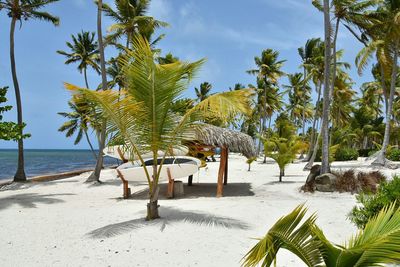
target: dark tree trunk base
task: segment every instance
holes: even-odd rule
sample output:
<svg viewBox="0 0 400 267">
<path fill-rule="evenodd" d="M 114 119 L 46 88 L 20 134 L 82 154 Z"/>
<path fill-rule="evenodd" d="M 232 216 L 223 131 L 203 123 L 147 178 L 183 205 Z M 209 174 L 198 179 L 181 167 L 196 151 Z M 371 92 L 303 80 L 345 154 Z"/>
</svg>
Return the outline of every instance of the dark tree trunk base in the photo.
<svg viewBox="0 0 400 267">
<path fill-rule="evenodd" d="M 160 218 L 158 211 L 159 205 L 158 206 L 158 201 L 152 201 L 147 204 L 147 215 L 146 220 L 150 221 L 156 219 Z"/>
</svg>

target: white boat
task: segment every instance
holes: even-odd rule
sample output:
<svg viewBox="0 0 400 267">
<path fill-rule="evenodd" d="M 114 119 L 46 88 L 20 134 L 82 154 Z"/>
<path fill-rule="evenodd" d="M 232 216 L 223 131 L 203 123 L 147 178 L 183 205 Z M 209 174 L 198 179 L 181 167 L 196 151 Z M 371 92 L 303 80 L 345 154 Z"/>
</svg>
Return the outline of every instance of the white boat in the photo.
<svg viewBox="0 0 400 267">
<path fill-rule="evenodd" d="M 138 160 L 138 156 L 136 155 L 132 158 L 128 150 L 127 152 L 122 145 L 118 145 L 116 146 L 109 146 L 105 148 L 104 147 L 103 153 L 107 156 L 123 161 L 134 161 Z M 187 147 L 183 146 L 180 147 L 172 149 L 172 155 L 169 156 L 183 156 L 187 155 L 189 151 Z M 148 152 L 150 153 L 145 153 L 140 156 L 144 159 L 152 158 L 153 156 L 152 152 Z M 158 151 L 158 157 L 163 157 L 166 153 L 163 151 Z"/>
<path fill-rule="evenodd" d="M 196 173 L 199 169 L 201 165 L 201 161 L 196 158 L 184 156 L 179 156 L 175 157 L 166 157 L 163 164 L 160 174 L 160 181 L 164 180 L 168 180 L 169 174 L 172 179 L 187 177 Z M 147 181 L 147 177 L 145 172 L 143 166 L 136 161 L 135 163 L 130 162 L 120 165 L 117 169 L 123 176 L 124 179 L 128 181 L 134 181 L 138 182 Z M 146 168 L 150 176 L 154 175 L 153 174 L 153 159 L 146 159 L 145 164 Z M 162 157 L 158 157 L 158 163 L 161 163 Z"/>
</svg>

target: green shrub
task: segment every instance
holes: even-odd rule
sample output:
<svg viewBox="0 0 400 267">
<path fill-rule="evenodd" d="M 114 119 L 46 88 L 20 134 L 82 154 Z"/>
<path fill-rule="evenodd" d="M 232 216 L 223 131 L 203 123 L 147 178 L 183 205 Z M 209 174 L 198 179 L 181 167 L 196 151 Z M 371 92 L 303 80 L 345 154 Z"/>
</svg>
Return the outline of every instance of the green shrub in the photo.
<svg viewBox="0 0 400 267">
<path fill-rule="evenodd" d="M 400 149 L 391 149 L 389 153 L 387 154 L 387 158 L 392 161 L 400 161 Z"/>
<path fill-rule="evenodd" d="M 346 147 L 342 147 L 337 150 L 335 154 L 335 160 L 340 161 L 344 161 L 357 160 L 357 159 L 359 155 L 357 150 L 355 149 L 350 148 Z"/>
<path fill-rule="evenodd" d="M 379 151 L 375 150 L 370 150 L 368 153 L 368 157 L 372 156 L 373 155 L 377 152 Z"/>
<path fill-rule="evenodd" d="M 383 207 L 392 203 L 396 201 L 396 206 L 399 207 L 400 205 L 400 177 L 396 176 L 390 181 L 386 182 L 382 182 L 378 188 L 377 193 L 373 194 L 369 192 L 362 192 L 356 197 L 358 202 L 362 205 L 358 206 L 355 206 L 349 215 L 349 219 L 359 228 L 364 228 L 369 219 L 377 215 Z"/>
</svg>

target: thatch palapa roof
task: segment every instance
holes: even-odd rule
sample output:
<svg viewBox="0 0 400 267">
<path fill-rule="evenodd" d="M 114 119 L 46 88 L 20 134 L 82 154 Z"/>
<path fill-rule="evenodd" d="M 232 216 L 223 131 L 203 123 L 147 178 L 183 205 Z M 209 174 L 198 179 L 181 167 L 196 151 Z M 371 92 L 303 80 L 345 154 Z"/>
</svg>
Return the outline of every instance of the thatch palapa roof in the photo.
<svg viewBox="0 0 400 267">
<path fill-rule="evenodd" d="M 256 156 L 256 153 L 254 143 L 252 139 L 249 135 L 239 132 L 224 128 L 217 127 L 212 125 L 202 124 L 195 128 L 194 135 L 194 139 L 206 145 L 210 145 L 220 147 L 226 146 L 232 151 L 242 153 L 245 157 L 250 158 Z"/>
</svg>

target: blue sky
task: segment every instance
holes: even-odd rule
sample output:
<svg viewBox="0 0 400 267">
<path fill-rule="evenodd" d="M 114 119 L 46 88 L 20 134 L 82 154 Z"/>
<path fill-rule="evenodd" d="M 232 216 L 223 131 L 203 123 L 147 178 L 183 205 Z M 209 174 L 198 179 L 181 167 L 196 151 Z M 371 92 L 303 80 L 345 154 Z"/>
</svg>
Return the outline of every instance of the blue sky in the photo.
<svg viewBox="0 0 400 267">
<path fill-rule="evenodd" d="M 212 83 L 214 92 L 226 90 L 239 82 L 246 85 L 255 81 L 255 77 L 248 75 L 245 71 L 254 67 L 254 56 L 259 55 L 263 49 L 270 48 L 280 51 L 280 59 L 287 60 L 283 69 L 288 73 L 298 72 L 300 63 L 297 48 L 304 45 L 307 39 L 315 37 L 323 37 L 323 17 L 311 4 L 310 0 L 258 0 L 238 1 L 220 0 L 216 1 L 174 0 L 152 0 L 149 15 L 169 23 L 170 27 L 159 31 L 167 36 L 158 44 L 164 54 L 170 52 L 184 60 L 196 60 L 206 58 L 207 62 L 188 90 L 187 96 L 192 97 L 194 93 L 194 87 L 203 81 Z M 64 121 L 56 112 L 67 111 L 67 102 L 71 95 L 63 89 L 63 81 L 83 86 L 84 82 L 83 77 L 77 70 L 75 65 L 64 66 L 64 58 L 56 53 L 56 50 L 66 50 L 65 42 L 71 39 L 70 35 L 75 34 L 83 30 L 96 31 L 96 8 L 91 0 L 63 0 L 47 7 L 45 10 L 60 17 L 61 23 L 59 27 L 39 21 L 23 22 L 22 28 L 16 30 L 16 58 L 23 103 L 24 120 L 28 125 L 26 129 L 33 136 L 25 141 L 26 148 L 83 149 L 87 148 L 87 144 L 83 141 L 77 146 L 73 146 L 73 139 L 68 139 L 56 130 Z M 6 85 L 11 86 L 8 95 L 10 105 L 15 105 L 9 62 L 9 27 L 10 21 L 4 11 L 0 15 L 0 80 L 0 86 Z M 345 49 L 344 60 L 354 65 L 354 58 L 362 46 L 342 27 L 338 41 L 338 48 Z M 355 88 L 371 78 L 368 69 L 363 77 L 359 77 L 353 66 L 350 74 L 356 83 Z M 96 87 L 100 80 L 97 74 L 89 71 L 89 84 Z M 0 141 L 0 148 L 16 148 L 16 143 Z M 16 116 L 15 111 L 4 116 L 8 120 L 15 120 Z M 113 22 L 104 17 L 104 30 Z M 116 52 L 111 49 L 106 49 L 106 58 L 111 56 Z M 286 84 L 285 78 L 280 84 Z"/>
</svg>

